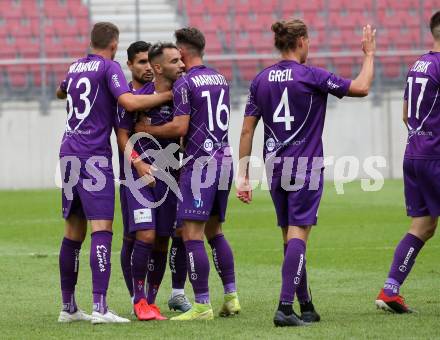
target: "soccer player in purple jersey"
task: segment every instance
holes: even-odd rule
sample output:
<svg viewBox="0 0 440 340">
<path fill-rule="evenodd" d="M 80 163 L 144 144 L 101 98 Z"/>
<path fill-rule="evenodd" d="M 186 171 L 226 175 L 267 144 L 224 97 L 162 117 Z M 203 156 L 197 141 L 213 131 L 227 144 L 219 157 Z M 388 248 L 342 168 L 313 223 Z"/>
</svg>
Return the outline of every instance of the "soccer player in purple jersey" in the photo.
<svg viewBox="0 0 440 340">
<path fill-rule="evenodd" d="M 306 243 L 312 226 L 317 223 L 317 213 L 323 187 L 323 159 L 322 134 L 325 116 L 327 99 L 329 93 L 339 98 L 346 96 L 366 96 L 372 83 L 373 75 L 373 59 L 375 48 L 375 35 L 370 26 L 364 27 L 362 44 L 364 56 L 361 72 L 354 81 L 341 78 L 323 69 L 306 65 L 309 43 L 307 27 L 302 20 L 278 21 L 271 26 L 275 36 L 275 47 L 281 52 L 281 61 L 265 69 L 252 81 L 241 135 L 239 156 L 240 160 L 237 197 L 245 203 L 251 203 L 252 192 L 249 186 L 247 157 L 251 154 L 253 137 L 258 121 L 262 118 L 264 125 L 265 141 L 264 156 L 270 191 L 275 208 L 279 225 L 282 229 L 285 253 L 282 269 L 282 285 L 278 309 L 273 320 L 276 326 L 300 326 L 320 320 L 320 316 L 315 310 L 307 289 L 306 266 Z M 300 303 L 301 317 L 295 314 L 292 307 L 295 293 Z"/>
<path fill-rule="evenodd" d="M 142 41 L 138 41 L 131 44 L 127 50 L 127 65 L 132 75 L 132 79 L 129 86 L 133 94 L 136 94 L 145 84 L 150 83 L 153 79 L 153 73 L 148 58 L 148 50 L 152 44 Z M 129 214 L 125 194 L 126 187 L 122 184 L 120 186 L 120 197 L 121 211 L 123 226 L 123 241 L 120 256 L 121 267 L 126 285 L 131 297 L 133 297 L 133 287 L 131 271 L 131 256 L 133 248 L 134 239 L 130 234 L 128 228 L 128 218 Z M 117 110 L 115 129 L 118 139 L 118 144 L 123 145 L 119 150 L 119 158 L 120 178 L 121 182 L 125 180 L 124 169 L 124 149 L 126 144 L 130 137 L 130 130 L 120 128 L 120 123 L 125 117 L 126 113 L 124 109 L 118 105 Z"/>
<path fill-rule="evenodd" d="M 160 152 L 159 158 L 166 157 L 165 150 L 172 142 L 178 151 L 179 145 L 179 139 L 159 139 L 160 148 L 147 137 L 141 137 L 133 146 L 139 155 L 144 155 L 145 161 L 140 157 L 133 161 L 132 174 L 125 174 L 125 197 L 128 214 L 128 232 L 135 238 L 131 258 L 131 268 L 133 291 L 133 305 L 135 313 L 139 320 L 165 320 L 155 302 L 156 296 L 165 271 L 169 238 L 173 235 L 176 219 L 177 199 L 174 193 L 168 191 L 168 184 L 157 177 L 154 188 L 145 186 L 139 189 L 140 194 L 147 199 L 146 203 L 139 201 L 134 192 L 134 188 L 129 180 L 130 176 L 136 181 L 144 176 L 144 168 L 148 169 L 151 164 L 156 164 L 156 156 L 150 157 L 144 152 L 155 150 Z M 173 83 L 182 75 L 184 68 L 180 53 L 175 45 L 170 43 L 158 43 L 150 47 L 147 57 L 154 71 L 154 82 L 143 85 L 137 92 L 147 94 L 165 92 L 171 90 Z M 146 115 L 153 125 L 160 125 L 172 120 L 172 101 L 151 109 L 147 112 L 138 112 L 139 120 Z M 118 136 L 121 149 L 125 149 L 127 142 L 127 135 L 134 129 L 133 114 L 125 114 L 120 120 Z M 148 294 L 145 293 L 145 278 L 148 271 Z M 186 276 L 186 262 L 183 261 L 183 270 Z M 171 156 L 179 166 L 176 156 L 171 154 Z M 173 176 L 177 177 L 176 171 L 170 171 Z M 159 206 L 152 206 L 157 202 L 161 202 Z M 124 136 L 121 141 L 122 132 Z"/>
<path fill-rule="evenodd" d="M 205 235 L 212 249 L 213 260 L 224 287 L 224 303 L 220 311 L 220 316 L 227 316 L 239 313 L 241 309 L 236 290 L 233 253 L 222 232 L 222 224 L 225 219 L 227 202 L 232 180 L 232 159 L 228 139 L 229 107 L 229 86 L 224 76 L 214 70 L 203 65 L 202 57 L 205 45 L 205 38 L 197 28 L 183 28 L 175 32 L 176 43 L 181 52 L 187 73 L 175 82 L 173 89 L 174 101 L 174 117 L 171 122 L 160 126 L 147 126 L 143 124 L 137 124 L 136 131 L 144 131 L 158 138 L 166 138 L 185 137 L 185 159 L 190 159 L 182 168 L 179 180 L 179 186 L 183 199 L 178 205 L 178 219 L 183 220 L 183 236 L 186 249 L 188 274 L 195 294 L 195 303 L 189 311 L 171 319 L 184 321 L 200 319 L 209 320 L 213 319 L 213 312 L 210 302 L 208 280 L 210 267 L 204 244 Z"/>
<path fill-rule="evenodd" d="M 89 320 L 93 323 L 112 323 L 129 322 L 129 320 L 118 316 L 107 308 L 106 297 L 110 277 L 111 265 L 112 222 L 114 215 L 114 177 L 111 162 L 111 152 L 110 137 L 114 124 L 114 118 L 117 102 L 129 111 L 151 108 L 172 99 L 172 92 L 150 96 L 135 96 L 131 94 L 120 65 L 113 60 L 117 50 L 119 34 L 118 28 L 112 23 L 101 22 L 94 25 L 91 34 L 91 54 L 74 62 L 69 68 L 67 75 L 57 90 L 57 98 L 67 100 L 67 121 L 60 151 L 60 163 L 63 177 L 62 200 L 62 209 L 65 220 L 65 232 L 60 251 L 59 262 L 63 308 L 59 316 L 58 322 L 66 322 Z M 91 238 L 90 263 L 92 274 L 93 300 L 93 311 L 91 316 L 84 313 L 77 307 L 74 294 L 77 281 L 80 249 L 87 233 L 87 221 L 90 221 L 92 231 Z"/>
<path fill-rule="evenodd" d="M 410 272 L 415 262 L 416 257 L 424 245 L 434 234 L 437 226 L 440 213 L 440 102 L 439 94 L 440 89 L 440 10 L 431 17 L 430 27 L 434 40 L 433 50 L 423 55 L 413 64 L 408 73 L 406 89 L 404 95 L 403 120 L 408 129 L 408 138 L 403 163 L 404 187 L 407 215 L 411 217 L 411 224 L 408 232 L 399 243 L 394 253 L 394 258 L 387 278 L 384 285 L 375 301 L 377 307 L 394 313 L 408 313 L 412 310 L 406 305 L 404 299 L 400 294 L 400 288 Z"/>
<path fill-rule="evenodd" d="M 184 288 L 187 274 L 186 267 L 185 248 L 179 230 L 181 229 L 176 229 L 175 234 L 172 239 L 169 263 L 172 281 L 172 292 L 168 304 L 171 309 L 178 310 L 184 312 L 192 307 L 184 292 Z M 127 55 L 128 59 L 127 63 L 132 75 L 132 80 L 129 84 L 134 94 L 141 93 L 144 86 L 153 80 L 153 72 L 148 59 L 148 51 L 151 45 L 143 41 L 139 41 L 131 44 L 127 50 Z M 147 277 L 148 285 L 147 302 L 152 305 L 165 271 L 165 264 L 166 256 L 162 253 L 168 251 L 168 237 L 156 237 L 155 245 L 150 258 L 149 271 Z M 134 240 L 133 236 L 129 233 L 129 213 L 126 201 L 125 192 L 126 188 L 122 183 L 120 186 L 120 197 L 122 217 L 124 229 L 123 243 L 120 256 L 122 272 L 130 295 L 133 299 L 133 286 L 131 270 L 131 256 L 133 248 Z M 120 173 L 120 179 L 125 181 L 124 170 L 124 148 L 133 131 L 130 120 L 128 120 L 129 129 L 119 129 L 118 138 L 118 142 L 121 146 L 119 153 Z M 121 107 L 118 111 L 116 126 L 120 126 L 119 122 L 124 120 L 126 112 Z M 143 163 L 137 163 L 139 167 Z"/>
</svg>

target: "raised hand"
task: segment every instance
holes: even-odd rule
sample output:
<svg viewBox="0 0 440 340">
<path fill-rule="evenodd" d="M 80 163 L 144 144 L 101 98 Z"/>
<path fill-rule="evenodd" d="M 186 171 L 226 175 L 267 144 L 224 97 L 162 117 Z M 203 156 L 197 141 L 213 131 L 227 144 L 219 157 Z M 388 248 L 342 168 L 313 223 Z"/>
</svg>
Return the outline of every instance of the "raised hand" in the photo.
<svg viewBox="0 0 440 340">
<path fill-rule="evenodd" d="M 376 50 L 376 39 L 375 37 L 376 33 L 376 29 L 372 29 L 371 25 L 367 24 L 369 25 L 363 27 L 363 28 L 362 49 L 365 55 L 374 55 L 374 54 Z"/>
</svg>

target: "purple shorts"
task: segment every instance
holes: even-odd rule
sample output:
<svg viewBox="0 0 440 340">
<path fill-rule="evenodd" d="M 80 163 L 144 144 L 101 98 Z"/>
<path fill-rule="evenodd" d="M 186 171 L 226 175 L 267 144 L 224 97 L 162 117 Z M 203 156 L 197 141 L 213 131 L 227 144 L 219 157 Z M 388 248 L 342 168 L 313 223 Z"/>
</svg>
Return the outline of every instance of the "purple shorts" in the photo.
<svg viewBox="0 0 440 340">
<path fill-rule="evenodd" d="M 282 186 L 282 177 L 273 177 L 270 188 L 270 192 L 275 208 L 277 217 L 278 225 L 283 228 L 290 226 L 309 226 L 317 224 L 317 214 L 323 190 L 323 171 L 319 175 L 319 183 L 313 187 L 310 180 L 311 172 L 309 171 L 306 175 L 302 186 L 298 185 L 298 188 L 292 188 L 292 190 L 285 190 Z M 295 180 L 291 179 L 291 185 L 295 184 Z"/>
<path fill-rule="evenodd" d="M 75 162 L 71 161 L 72 156 L 67 156 L 60 159 L 62 178 L 63 178 L 62 189 L 62 210 L 63 218 L 67 219 L 72 213 L 88 220 L 113 220 L 114 216 L 115 194 L 114 175 L 111 160 L 107 158 L 107 165 L 103 166 L 96 162 L 81 158 L 76 158 Z"/>
<path fill-rule="evenodd" d="M 440 160 L 405 159 L 404 158 L 403 166 L 405 199 L 406 203 L 407 215 L 413 217 L 431 216 L 434 217 L 440 216 Z"/>
<path fill-rule="evenodd" d="M 224 222 L 227 208 L 228 198 L 232 183 L 233 176 L 232 167 L 228 168 L 223 168 L 220 166 L 211 172 L 213 175 L 209 182 L 206 182 L 206 177 L 208 172 L 206 167 L 202 170 L 201 177 L 202 183 L 210 183 L 207 188 L 200 188 L 198 193 L 197 187 L 192 188 L 191 176 L 194 174 L 191 170 L 182 171 L 179 180 L 179 187 L 183 198 L 183 202 L 178 201 L 177 216 L 178 220 L 186 220 L 207 221 L 212 216 L 218 216 L 220 223 Z"/>
<path fill-rule="evenodd" d="M 168 186 L 161 180 L 156 180 L 156 184 L 154 188 L 146 186 L 139 189 L 139 193 L 151 204 L 144 204 L 147 202 L 140 202 L 133 194 L 129 187 L 124 187 L 123 191 L 125 195 L 125 200 L 126 209 L 121 212 L 127 216 L 122 218 L 125 218 L 128 226 L 127 230 L 127 234 L 131 234 L 141 230 L 155 230 L 157 236 L 172 236 L 175 229 L 176 220 L 177 198 L 171 190 L 167 190 Z M 157 207 L 153 207 L 153 204 L 160 201 L 166 195 L 164 202 Z M 124 225 L 124 233 L 126 229 Z"/>
</svg>

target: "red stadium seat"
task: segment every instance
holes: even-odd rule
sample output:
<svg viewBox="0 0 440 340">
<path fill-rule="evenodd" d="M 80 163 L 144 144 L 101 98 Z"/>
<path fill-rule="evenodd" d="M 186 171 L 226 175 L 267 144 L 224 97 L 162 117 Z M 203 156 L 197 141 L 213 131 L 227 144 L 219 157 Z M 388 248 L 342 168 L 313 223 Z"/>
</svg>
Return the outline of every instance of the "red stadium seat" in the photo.
<svg viewBox="0 0 440 340">
<path fill-rule="evenodd" d="M 220 74 L 224 75 L 226 79 L 228 82 L 232 81 L 233 73 L 232 62 L 230 61 L 210 61 L 207 65 L 217 70 Z"/>
<path fill-rule="evenodd" d="M 354 60 L 356 60 L 352 57 L 337 57 L 333 59 L 333 63 L 335 67 L 335 74 L 342 77 L 351 79 L 353 75 L 353 68 Z"/>
<path fill-rule="evenodd" d="M 381 58 L 381 62 L 384 76 L 388 78 L 397 78 L 401 76 L 401 71 L 402 65 L 399 57 L 388 57 L 384 58 Z"/>
<path fill-rule="evenodd" d="M 6 67 L 7 73 L 7 79 L 9 86 L 12 90 L 22 90 L 28 88 L 29 83 L 28 82 L 28 76 L 27 78 L 28 73 L 26 69 L 28 67 L 24 65 L 11 65 L 13 66 L 8 66 Z"/>
<path fill-rule="evenodd" d="M 257 61 L 259 60 L 238 60 L 236 63 L 241 76 L 241 79 L 245 81 L 249 82 L 254 79 L 257 74 L 261 71 L 261 67 L 259 62 Z"/>
</svg>

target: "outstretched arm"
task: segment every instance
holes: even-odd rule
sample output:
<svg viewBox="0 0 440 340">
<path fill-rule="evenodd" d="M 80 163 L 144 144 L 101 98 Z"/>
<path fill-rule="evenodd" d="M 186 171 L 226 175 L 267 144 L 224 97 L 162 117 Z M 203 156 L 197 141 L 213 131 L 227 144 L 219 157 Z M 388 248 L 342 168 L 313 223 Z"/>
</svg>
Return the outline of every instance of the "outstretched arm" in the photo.
<svg viewBox="0 0 440 340">
<path fill-rule="evenodd" d="M 152 126 L 154 125 L 149 125 L 144 121 L 136 123 L 135 130 L 137 132 L 145 132 L 152 135 L 157 138 L 176 138 L 183 137 L 187 134 L 190 122 L 190 115 L 180 115 L 174 117 L 172 121 L 162 125 Z"/>
<path fill-rule="evenodd" d="M 165 103 L 172 100 L 172 94 L 170 90 L 166 92 L 149 95 L 135 95 L 129 92 L 121 94 L 118 98 L 118 103 L 127 111 L 131 112 L 148 110 Z"/>
<path fill-rule="evenodd" d="M 351 83 L 348 92 L 347 96 L 354 97 L 364 97 L 368 95 L 373 80 L 374 72 L 374 56 L 376 48 L 376 43 L 375 39 L 376 29 L 373 30 L 370 25 L 367 25 L 363 30 L 362 49 L 364 53 L 364 56 L 361 70 L 359 74 Z"/>
</svg>

